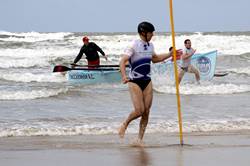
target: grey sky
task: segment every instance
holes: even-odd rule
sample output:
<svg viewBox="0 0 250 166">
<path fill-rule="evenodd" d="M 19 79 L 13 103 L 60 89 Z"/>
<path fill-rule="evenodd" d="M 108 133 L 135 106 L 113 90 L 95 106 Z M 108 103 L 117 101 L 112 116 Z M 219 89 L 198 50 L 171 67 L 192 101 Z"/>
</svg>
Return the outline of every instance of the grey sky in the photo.
<svg viewBox="0 0 250 166">
<path fill-rule="evenodd" d="M 30 31 L 47 32 L 135 32 L 138 23 L 145 20 L 152 22 L 156 27 L 157 31 L 170 31 L 169 10 L 169 0 L 84 0 L 0 0 L 0 30 L 15 32 L 26 32 Z M 249 8 L 250 4 L 250 0 L 173 0 L 174 8 L 175 30 L 180 31 L 250 31 L 250 12 Z"/>
</svg>

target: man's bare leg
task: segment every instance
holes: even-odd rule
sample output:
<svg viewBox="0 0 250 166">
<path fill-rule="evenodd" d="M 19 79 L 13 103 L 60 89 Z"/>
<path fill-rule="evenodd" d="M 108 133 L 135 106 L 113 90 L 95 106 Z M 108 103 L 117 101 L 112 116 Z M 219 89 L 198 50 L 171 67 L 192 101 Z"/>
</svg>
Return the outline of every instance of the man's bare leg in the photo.
<svg viewBox="0 0 250 166">
<path fill-rule="evenodd" d="M 191 66 L 190 68 L 190 72 L 195 74 L 196 80 L 199 84 L 200 82 L 200 76 L 199 72 L 195 67 Z"/>
<path fill-rule="evenodd" d="M 198 70 L 196 70 L 195 74 L 196 80 L 199 84 L 200 82 L 200 75 Z"/>
<path fill-rule="evenodd" d="M 133 103 L 134 109 L 134 111 L 129 114 L 128 118 L 124 121 L 119 129 L 118 133 L 121 139 L 122 138 L 123 138 L 125 134 L 125 132 L 130 122 L 139 117 L 142 116 L 142 115 L 144 111 L 143 94 L 140 88 L 137 84 L 129 82 L 129 88 L 131 99 Z"/>
<path fill-rule="evenodd" d="M 178 75 L 178 83 L 179 85 L 185 73 L 185 71 L 181 69 L 180 70 L 180 71 Z"/>
<path fill-rule="evenodd" d="M 147 87 L 143 92 L 144 102 L 144 106 L 145 110 L 142 115 L 140 122 L 140 125 L 138 138 L 142 143 L 143 138 L 148 122 L 150 110 L 152 104 L 153 94 L 152 86 L 152 82 L 150 82 Z"/>
</svg>

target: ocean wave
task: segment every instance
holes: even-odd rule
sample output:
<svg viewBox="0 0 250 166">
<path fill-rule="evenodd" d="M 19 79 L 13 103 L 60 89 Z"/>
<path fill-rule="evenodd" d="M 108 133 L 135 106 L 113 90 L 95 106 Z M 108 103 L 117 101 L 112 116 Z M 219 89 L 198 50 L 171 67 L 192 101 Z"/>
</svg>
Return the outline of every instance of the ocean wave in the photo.
<svg viewBox="0 0 250 166">
<path fill-rule="evenodd" d="M 55 96 L 59 96 L 57 95 L 65 93 L 69 90 L 67 88 L 55 89 L 44 89 L 46 88 L 38 90 L 24 91 L 23 90 L 11 91 L 1 90 L 0 93 L 0 100 L 28 100 L 41 98 L 45 98 Z"/>
<path fill-rule="evenodd" d="M 250 130 L 250 119 L 244 118 L 233 119 L 211 120 L 201 120 L 189 122 L 187 121 L 183 122 L 183 131 L 188 133 L 195 132 L 220 132 L 218 131 L 224 132 L 237 131 L 246 130 Z M 152 125 L 146 130 L 149 132 L 174 132 L 178 132 L 179 130 L 178 122 L 175 122 L 162 120 Z"/>
<path fill-rule="evenodd" d="M 34 32 L 20 33 L 6 32 L 2 31 L 1 33 L 0 31 L 0 39 L 3 41 L 21 42 L 30 42 L 30 43 L 34 42 L 50 40 L 64 40 L 64 36 L 65 37 L 72 34 L 73 33 L 68 32 L 64 32 L 50 33 L 44 33 Z"/>
<path fill-rule="evenodd" d="M 33 58 L 49 57 L 53 58 L 62 57 L 69 55 L 74 55 L 74 53 L 77 54 L 79 50 L 73 50 L 66 47 L 50 47 L 44 46 L 46 47 L 41 47 L 34 49 L 28 48 L 24 48 L 6 49 L 0 49 L 0 58 L 5 57 L 10 58 L 8 59 L 21 58 Z"/>
<path fill-rule="evenodd" d="M 211 95 L 230 94 L 241 93 L 250 92 L 250 85 L 247 84 L 243 85 L 239 85 L 228 83 L 226 84 L 211 84 L 207 85 L 207 84 L 202 85 L 190 84 L 184 84 L 180 85 L 180 94 L 186 95 L 197 94 Z M 158 85 L 154 86 L 154 90 L 157 92 L 171 94 L 176 94 L 176 87 L 173 85 L 163 85 L 157 86 Z"/>
<path fill-rule="evenodd" d="M 234 35 L 230 34 L 226 35 L 219 35 L 215 33 L 212 33 L 204 35 L 203 33 L 181 33 L 176 36 L 176 48 L 183 48 L 184 46 L 183 41 L 188 38 L 192 39 L 192 44 L 194 48 L 196 48 L 198 53 L 207 52 L 211 50 L 218 50 L 218 55 L 238 55 L 250 52 L 250 36 L 242 34 L 240 35 Z M 4 41 L 9 47 L 11 41 L 15 46 L 18 43 L 36 43 L 33 47 L 34 50 L 40 50 L 42 46 L 55 51 L 59 50 L 63 50 L 69 47 L 73 53 L 75 50 L 77 54 L 82 44 L 82 34 L 74 33 L 61 32 L 57 33 L 42 33 L 34 32 L 22 33 L 0 32 L 0 39 L 3 43 L 0 45 L 4 47 Z M 119 55 L 123 53 L 125 48 L 134 40 L 138 38 L 138 34 L 131 34 L 127 33 L 121 34 L 89 34 L 90 39 L 95 42 L 108 54 L 114 54 Z M 162 33 L 157 33 L 152 40 L 155 46 L 155 51 L 160 53 L 164 52 L 168 52 L 168 48 L 172 45 L 171 40 L 170 34 Z M 20 49 L 27 46 L 24 44 Z M 58 56 L 58 53 L 53 55 Z"/>
<path fill-rule="evenodd" d="M 25 83 L 32 82 L 65 82 L 67 81 L 65 76 L 60 73 L 52 73 L 42 74 L 24 73 L 10 73 L 4 74 L 0 75 L 0 79 L 3 80 L 18 82 L 27 82 Z"/>
<path fill-rule="evenodd" d="M 243 74 L 249 76 L 250 76 L 250 67 L 241 67 L 239 68 L 235 68 L 227 69 L 226 71 L 237 74 Z"/>
<path fill-rule="evenodd" d="M 38 121 L 22 121 L 14 122 L 10 124 L 6 123 L 4 124 L 0 124 L 0 137 L 5 137 L 28 136 L 51 136 L 74 135 L 98 135 L 113 134 L 117 134 L 117 130 L 119 126 L 119 123 L 114 121 L 95 121 L 95 122 L 71 120 L 63 120 L 59 119 L 59 121 L 50 120 Z M 232 120 L 233 119 L 211 120 L 201 120 L 183 123 L 183 132 L 187 133 L 198 132 L 226 132 L 235 131 L 250 130 L 250 120 L 245 118 Z M 156 122 L 153 118 L 147 128 L 147 133 L 178 133 L 179 131 L 178 122 L 174 121 L 159 120 L 158 118 Z M 136 134 L 138 131 L 138 125 L 136 122 L 135 124 L 131 124 L 127 130 L 127 134 Z"/>
<path fill-rule="evenodd" d="M 43 67 L 50 66 L 52 62 L 53 63 L 58 63 L 62 61 L 68 62 L 68 63 L 73 61 L 75 57 L 71 50 L 67 49 L 59 50 L 61 49 L 56 50 L 44 49 L 37 50 L 27 49 L 18 49 L 10 50 L 12 49 L 7 49 L 3 51 L 0 51 L 0 64 L 1 64 L 0 68 L 28 68 L 36 66 L 39 67 Z"/>
<path fill-rule="evenodd" d="M 7 61 L 7 58 L 0 58 L 0 64 L 1 64 L 0 68 L 26 68 L 37 67 L 35 66 L 39 67 L 43 67 L 50 66 L 49 59 L 45 58 L 24 58 L 8 59 Z"/>
<path fill-rule="evenodd" d="M 218 50 L 218 55 L 238 55 L 250 52 L 250 36 L 244 36 L 246 35 L 238 36 L 234 35 L 236 36 L 228 35 L 230 36 L 212 35 L 192 34 L 182 34 L 184 35 L 177 36 L 175 40 L 176 42 L 176 47 L 179 48 L 184 48 L 184 43 L 183 45 L 184 40 L 188 38 L 192 40 L 192 45 L 196 50 L 197 48 L 197 53 L 201 53 L 210 51 L 211 50 Z M 158 52 L 166 52 L 171 45 L 172 44 L 168 41 L 172 38 L 169 36 L 154 36 L 153 41 L 155 46 L 155 50 Z"/>
</svg>

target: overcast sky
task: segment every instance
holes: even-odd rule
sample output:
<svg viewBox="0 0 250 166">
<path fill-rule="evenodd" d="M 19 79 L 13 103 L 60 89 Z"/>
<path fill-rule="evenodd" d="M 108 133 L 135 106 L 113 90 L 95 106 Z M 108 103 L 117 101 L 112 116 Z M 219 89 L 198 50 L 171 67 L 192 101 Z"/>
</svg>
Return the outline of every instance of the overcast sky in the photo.
<svg viewBox="0 0 250 166">
<path fill-rule="evenodd" d="M 157 31 L 170 32 L 169 7 L 169 0 L 0 0 L 0 30 L 14 32 L 27 32 L 31 31 L 44 32 L 135 32 L 138 23 L 145 20 L 152 22 L 155 26 Z M 174 9 L 175 31 L 188 31 L 192 32 L 217 31 L 250 31 L 250 0 L 173 0 Z"/>
</svg>

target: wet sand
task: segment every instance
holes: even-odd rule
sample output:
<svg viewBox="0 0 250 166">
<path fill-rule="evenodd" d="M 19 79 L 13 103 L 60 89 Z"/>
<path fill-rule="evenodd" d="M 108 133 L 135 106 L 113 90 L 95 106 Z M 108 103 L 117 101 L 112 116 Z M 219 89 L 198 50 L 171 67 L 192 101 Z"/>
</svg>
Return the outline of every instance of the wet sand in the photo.
<svg viewBox="0 0 250 166">
<path fill-rule="evenodd" d="M 111 135 L 65 136 L 55 137 L 51 136 L 23 137 L 12 137 L 0 138 L 0 160 L 1 166 L 15 166 L 19 165 L 32 166 L 48 166 L 57 165 L 64 166 L 69 165 L 80 166 L 95 166 L 99 165 L 120 166 L 126 166 L 130 165 L 141 166 L 159 166 L 163 165 L 180 166 L 212 166 L 216 165 L 225 166 L 233 166 L 237 165 L 242 166 L 248 166 L 250 161 L 249 157 L 250 153 L 250 133 L 246 132 L 240 133 L 215 133 L 203 135 L 195 134 L 184 135 L 184 146 L 179 146 L 179 139 L 178 135 L 157 134 L 145 134 L 145 147 L 138 147 L 134 146 L 133 141 L 136 135 L 126 135 L 124 140 L 120 140 L 117 135 Z"/>
</svg>

